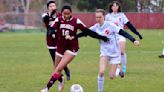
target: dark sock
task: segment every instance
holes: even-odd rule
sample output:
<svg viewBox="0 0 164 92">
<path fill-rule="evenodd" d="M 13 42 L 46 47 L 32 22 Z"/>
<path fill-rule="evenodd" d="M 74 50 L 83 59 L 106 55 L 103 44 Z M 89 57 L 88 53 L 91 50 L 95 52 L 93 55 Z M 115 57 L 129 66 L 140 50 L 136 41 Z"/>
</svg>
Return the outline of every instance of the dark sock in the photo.
<svg viewBox="0 0 164 92">
<path fill-rule="evenodd" d="M 47 84 L 47 86 L 48 90 L 51 86 L 52 88 L 52 86 L 55 82 L 57 80 L 62 76 L 60 74 L 56 74 L 56 72 L 51 78 Z"/>
<path fill-rule="evenodd" d="M 70 76 L 70 71 L 67 66 L 64 68 L 64 70 L 67 76 Z"/>
<path fill-rule="evenodd" d="M 63 73 L 58 80 L 60 82 L 64 81 L 63 80 L 62 76 L 63 78 Z"/>
</svg>

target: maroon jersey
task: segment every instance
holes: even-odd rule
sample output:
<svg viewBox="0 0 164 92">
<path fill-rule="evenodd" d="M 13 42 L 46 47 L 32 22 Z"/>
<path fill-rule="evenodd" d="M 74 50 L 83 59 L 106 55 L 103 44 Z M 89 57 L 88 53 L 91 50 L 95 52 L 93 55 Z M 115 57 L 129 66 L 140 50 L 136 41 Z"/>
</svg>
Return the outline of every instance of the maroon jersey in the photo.
<svg viewBox="0 0 164 92">
<path fill-rule="evenodd" d="M 50 24 L 55 20 L 57 16 L 61 16 L 58 14 L 59 15 L 55 14 L 52 16 L 51 17 L 48 13 L 44 13 L 42 16 L 43 20 L 47 30 L 46 40 L 47 44 L 47 47 L 50 49 L 56 49 L 57 41 L 57 36 L 54 29 L 50 28 Z M 54 33 L 51 35 L 49 35 L 51 29 L 52 31 L 53 29 Z M 46 19 L 46 17 L 47 17 L 47 18 Z"/>
<path fill-rule="evenodd" d="M 79 48 L 78 39 L 76 38 L 72 40 L 67 40 L 66 41 L 65 36 L 69 34 L 71 36 L 77 35 L 76 34 L 78 29 L 82 30 L 86 28 L 86 26 L 82 23 L 80 19 L 76 18 L 73 17 L 68 20 L 63 20 L 65 19 L 61 16 L 57 18 L 56 18 L 54 22 L 50 25 L 54 28 L 57 29 L 58 39 L 57 48 L 57 52 L 62 55 L 63 55 L 66 50 L 68 50 L 75 53 L 77 52 Z"/>
</svg>

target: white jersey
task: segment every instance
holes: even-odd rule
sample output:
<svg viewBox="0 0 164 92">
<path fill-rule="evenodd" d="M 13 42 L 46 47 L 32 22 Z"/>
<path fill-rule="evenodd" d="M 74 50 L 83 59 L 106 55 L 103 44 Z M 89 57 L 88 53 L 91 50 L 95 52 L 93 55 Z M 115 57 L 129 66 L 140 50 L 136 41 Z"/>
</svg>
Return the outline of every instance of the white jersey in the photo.
<svg viewBox="0 0 164 92">
<path fill-rule="evenodd" d="M 129 21 L 125 14 L 121 12 L 119 13 L 114 14 L 116 13 L 109 13 L 107 14 L 105 19 L 107 19 L 105 20 L 111 22 L 115 24 L 122 29 L 124 29 L 124 25 Z M 126 42 L 126 38 L 124 36 L 120 35 L 118 35 L 119 39 L 119 42 L 123 42 L 121 41 Z"/>
<path fill-rule="evenodd" d="M 109 13 L 107 14 L 105 19 L 107 20 L 105 21 L 109 21 L 115 24 L 121 28 L 122 29 L 124 29 L 124 25 L 129 21 L 125 14 L 121 12 L 122 13 L 115 13 L 117 14 L 111 13 Z"/>
<path fill-rule="evenodd" d="M 100 35 L 105 36 L 110 39 L 109 40 L 108 42 L 105 42 L 101 40 L 99 41 L 100 43 L 100 51 L 101 55 L 99 56 L 105 56 L 114 57 L 118 57 L 120 54 L 120 52 L 117 35 L 120 29 L 120 28 L 115 25 L 115 24 L 108 22 L 110 21 L 105 21 L 103 25 L 101 27 L 100 24 L 96 23 L 95 25 L 90 28 L 91 30 L 99 34 Z"/>
</svg>

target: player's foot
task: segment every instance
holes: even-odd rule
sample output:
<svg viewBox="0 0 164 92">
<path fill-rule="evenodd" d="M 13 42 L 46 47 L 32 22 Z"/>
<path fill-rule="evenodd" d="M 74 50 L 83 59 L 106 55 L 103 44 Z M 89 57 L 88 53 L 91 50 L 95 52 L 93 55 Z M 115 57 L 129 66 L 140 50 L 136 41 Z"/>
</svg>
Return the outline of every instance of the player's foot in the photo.
<svg viewBox="0 0 164 92">
<path fill-rule="evenodd" d="M 64 76 L 62 76 L 62 80 L 63 80 L 62 82 L 59 82 L 58 88 L 58 92 L 63 92 L 64 88 L 64 80 Z"/>
<path fill-rule="evenodd" d="M 124 73 L 125 72 L 121 71 L 120 70 L 119 75 L 121 78 L 124 78 Z"/>
<path fill-rule="evenodd" d="M 66 78 L 67 76 L 67 80 L 68 82 L 71 78 L 70 70 L 68 68 L 65 70 Z"/>
<path fill-rule="evenodd" d="M 122 67 L 122 70 L 125 75 L 126 72 L 126 67 Z"/>
<path fill-rule="evenodd" d="M 164 58 L 164 55 L 160 55 L 159 58 Z"/>
<path fill-rule="evenodd" d="M 41 90 L 39 91 L 42 92 L 48 92 L 48 88 L 46 88 L 48 87 L 44 88 Z"/>
</svg>

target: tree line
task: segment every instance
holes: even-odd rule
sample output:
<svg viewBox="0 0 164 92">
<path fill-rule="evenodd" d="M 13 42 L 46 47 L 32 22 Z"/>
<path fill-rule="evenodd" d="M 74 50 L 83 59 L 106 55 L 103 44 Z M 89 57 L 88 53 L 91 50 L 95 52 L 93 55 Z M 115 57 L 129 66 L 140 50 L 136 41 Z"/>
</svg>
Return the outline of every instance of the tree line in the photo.
<svg viewBox="0 0 164 92">
<path fill-rule="evenodd" d="M 164 12 L 164 0 L 116 0 L 119 1 L 122 6 L 122 11 L 127 12 L 151 12 L 149 13 L 158 12 Z M 50 0 L 0 0 L 0 5 L 1 10 L 6 11 L 26 12 L 30 11 L 34 11 L 38 12 L 43 10 L 43 7 L 45 7 L 46 2 Z M 65 3 L 69 3 L 74 7 L 72 8 L 78 12 L 92 12 L 96 10 L 94 9 L 101 8 L 107 10 L 108 8 L 108 4 L 115 0 L 55 0 L 57 3 L 58 8 L 61 9 L 62 5 Z"/>
</svg>

